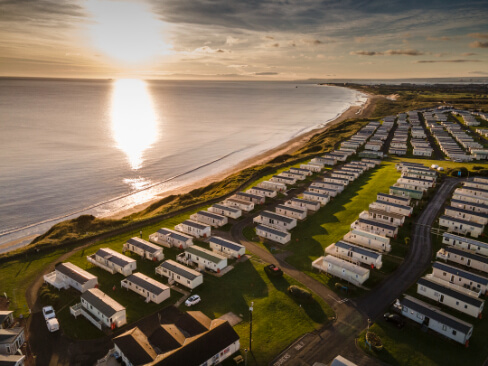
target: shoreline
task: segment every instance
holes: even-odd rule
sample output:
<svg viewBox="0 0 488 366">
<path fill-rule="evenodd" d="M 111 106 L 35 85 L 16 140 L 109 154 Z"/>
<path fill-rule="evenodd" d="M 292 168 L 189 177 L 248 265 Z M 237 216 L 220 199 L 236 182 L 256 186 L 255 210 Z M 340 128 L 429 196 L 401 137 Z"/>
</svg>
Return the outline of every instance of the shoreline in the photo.
<svg viewBox="0 0 488 366">
<path fill-rule="evenodd" d="M 347 119 L 368 117 L 374 109 L 375 101 L 382 98 L 382 97 L 361 92 L 362 95 L 366 97 L 366 101 L 360 105 L 352 105 L 331 121 L 327 122 L 325 126 L 318 127 L 303 133 L 283 143 L 276 147 L 244 160 L 225 170 L 194 182 L 164 192 L 145 202 L 117 212 L 98 217 L 106 219 L 120 219 L 126 217 L 143 210 L 152 204 L 168 196 L 173 195 L 185 194 L 195 189 L 203 187 L 215 182 L 222 180 L 228 176 L 251 166 L 263 164 L 283 154 L 290 154 L 300 149 L 315 134 L 324 132 Z M 5 253 L 27 245 L 38 235 L 30 235 L 19 238 L 0 244 L 0 252 Z"/>
<path fill-rule="evenodd" d="M 195 189 L 203 187 L 215 182 L 222 180 L 230 175 L 255 165 L 261 165 L 283 154 L 291 154 L 300 149 L 315 134 L 324 132 L 347 119 L 358 118 L 365 118 L 373 112 L 376 100 L 381 99 L 382 97 L 360 92 L 367 98 L 365 102 L 358 106 L 351 106 L 334 119 L 329 122 L 324 126 L 310 130 L 287 141 L 274 148 L 261 153 L 255 156 L 248 158 L 221 172 L 199 180 L 193 183 L 182 186 L 162 193 L 153 199 L 135 206 L 103 217 L 109 219 L 120 219 L 145 209 L 154 203 L 170 195 L 185 194 Z"/>
</svg>

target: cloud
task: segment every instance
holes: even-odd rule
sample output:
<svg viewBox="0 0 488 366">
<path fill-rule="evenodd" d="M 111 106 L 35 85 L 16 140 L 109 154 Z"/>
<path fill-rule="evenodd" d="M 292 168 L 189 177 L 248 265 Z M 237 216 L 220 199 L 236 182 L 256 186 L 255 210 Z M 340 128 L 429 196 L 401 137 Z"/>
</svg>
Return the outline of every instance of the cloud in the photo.
<svg viewBox="0 0 488 366">
<path fill-rule="evenodd" d="M 233 36 L 228 36 L 226 39 L 226 44 L 230 46 L 236 45 L 239 44 L 245 43 L 248 41 L 246 40 L 240 39 L 232 37 Z"/>
<path fill-rule="evenodd" d="M 279 75 L 279 73 L 275 72 L 257 72 L 259 73 L 255 73 L 254 75 L 259 76 L 268 76 Z"/>
<path fill-rule="evenodd" d="M 426 38 L 427 40 L 434 41 L 449 41 L 453 39 L 450 37 L 445 36 L 437 37 L 432 37 L 430 36 Z"/>
<path fill-rule="evenodd" d="M 470 37 L 475 38 L 488 39 L 488 33 L 471 33 L 467 35 Z"/>
<path fill-rule="evenodd" d="M 413 49 L 399 49 L 397 50 L 388 50 L 384 52 L 378 51 L 366 51 L 362 50 L 358 51 L 353 51 L 349 53 L 352 55 L 368 56 L 399 55 L 416 56 L 423 55 L 424 53 L 420 51 Z"/>
<path fill-rule="evenodd" d="M 240 64 L 242 65 L 236 64 L 232 64 L 234 65 L 229 65 L 226 67 L 233 68 L 246 68 L 250 66 L 246 64 Z"/>
<path fill-rule="evenodd" d="M 461 56 L 465 56 L 465 57 L 469 56 L 473 56 L 478 54 L 476 53 L 471 52 L 468 52 L 461 54 Z"/>
<path fill-rule="evenodd" d="M 350 55 L 370 56 L 384 55 L 383 54 L 382 52 L 372 51 L 367 51 L 361 50 L 359 51 L 352 51 L 351 50 Z"/>
<path fill-rule="evenodd" d="M 472 48 L 488 48 L 488 41 L 486 42 L 476 41 L 471 43 L 468 45 Z"/>
<path fill-rule="evenodd" d="M 400 49 L 396 50 L 389 50 L 385 51 L 385 55 L 403 55 L 414 56 L 423 55 L 424 53 L 420 51 L 413 49 Z"/>
<path fill-rule="evenodd" d="M 230 51 L 222 49 L 214 49 L 208 46 L 204 46 L 197 48 L 191 53 L 202 54 L 209 54 L 222 53 L 226 53 L 230 52 Z"/>
<path fill-rule="evenodd" d="M 414 62 L 419 64 L 424 63 L 461 63 L 478 62 L 482 62 L 479 60 L 461 59 L 456 59 L 452 60 L 418 60 Z"/>
</svg>

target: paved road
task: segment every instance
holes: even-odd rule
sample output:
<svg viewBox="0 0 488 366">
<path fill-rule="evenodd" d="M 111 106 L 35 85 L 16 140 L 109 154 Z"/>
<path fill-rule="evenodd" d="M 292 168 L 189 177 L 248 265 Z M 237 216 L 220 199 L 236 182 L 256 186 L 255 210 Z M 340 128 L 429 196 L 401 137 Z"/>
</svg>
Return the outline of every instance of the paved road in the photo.
<svg viewBox="0 0 488 366">
<path fill-rule="evenodd" d="M 245 227 L 252 224 L 252 218 L 248 217 L 234 225 L 231 231 L 232 238 L 246 246 L 247 250 L 267 262 L 280 266 L 286 274 L 302 283 L 331 305 L 335 312 L 337 319 L 330 325 L 319 331 L 307 335 L 293 344 L 273 361 L 272 365 L 311 365 L 315 362 L 328 362 L 339 354 L 362 366 L 366 366 L 379 364 L 377 360 L 373 360 L 356 348 L 354 340 L 361 331 L 366 328 L 368 318 L 375 319 L 419 277 L 430 266 L 432 251 L 430 232 L 431 226 L 445 201 L 459 181 L 455 178 L 448 178 L 443 183 L 414 225 L 410 249 L 404 261 L 392 276 L 388 277 L 382 284 L 355 302 L 350 300 L 345 301 L 321 283 L 297 270 L 280 258 L 273 255 L 265 249 L 248 240 L 243 236 L 242 231 Z"/>
</svg>

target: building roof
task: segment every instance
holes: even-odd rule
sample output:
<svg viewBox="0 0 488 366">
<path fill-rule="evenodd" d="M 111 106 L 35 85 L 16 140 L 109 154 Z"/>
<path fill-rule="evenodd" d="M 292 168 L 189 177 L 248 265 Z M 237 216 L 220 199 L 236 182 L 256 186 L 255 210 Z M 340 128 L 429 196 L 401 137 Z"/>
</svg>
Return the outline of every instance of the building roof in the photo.
<svg viewBox="0 0 488 366">
<path fill-rule="evenodd" d="M 263 200 L 263 197 L 255 194 L 244 192 L 237 192 L 236 195 L 238 197 L 240 196 L 250 198 L 250 199 Z"/>
<path fill-rule="evenodd" d="M 278 236 L 284 238 L 291 234 L 285 231 L 281 231 L 270 227 L 265 225 L 257 225 L 256 228 L 256 230 L 261 230 Z"/>
<path fill-rule="evenodd" d="M 124 279 L 135 284 L 153 294 L 158 295 L 169 289 L 169 287 L 145 275 L 141 273 L 136 273 L 128 276 Z"/>
<path fill-rule="evenodd" d="M 275 192 L 275 191 L 268 189 L 260 187 L 255 186 L 255 187 L 250 188 L 251 191 L 251 189 L 254 190 L 268 193 L 272 193 Z"/>
<path fill-rule="evenodd" d="M 192 246 L 185 249 L 185 252 L 192 254 L 210 261 L 217 264 L 228 259 L 212 251 L 196 246 Z"/>
<path fill-rule="evenodd" d="M 487 257 L 480 255 L 474 254 L 474 253 L 462 250 L 452 247 L 447 247 L 442 249 L 440 249 L 450 253 L 455 254 L 460 256 L 469 258 L 473 260 L 481 262 L 485 264 L 488 264 L 488 257 Z"/>
<path fill-rule="evenodd" d="M 373 202 L 373 204 L 379 204 L 388 206 L 395 207 L 402 209 L 409 210 L 411 211 L 413 208 L 410 206 L 406 205 L 402 205 L 386 201 L 378 200 L 380 201 L 376 200 L 378 201 Z"/>
<path fill-rule="evenodd" d="M 265 210 L 266 211 L 262 211 L 258 216 L 261 216 L 277 220 L 282 222 L 289 223 L 289 224 L 295 222 L 295 219 L 269 211 Z"/>
<path fill-rule="evenodd" d="M 479 241 L 469 238 L 456 235 L 451 233 L 445 232 L 443 233 L 443 237 L 449 238 L 450 239 L 455 240 L 473 245 L 474 245 L 481 247 L 488 248 L 488 243 L 483 242 Z"/>
<path fill-rule="evenodd" d="M 166 228 L 162 228 L 158 230 L 158 233 L 165 235 L 180 241 L 187 242 L 188 240 L 192 241 L 192 238 L 176 231 Z"/>
<path fill-rule="evenodd" d="M 411 200 L 409 198 L 401 197 L 394 195 L 387 194 L 383 193 L 378 193 L 377 196 L 381 196 L 387 198 L 403 201 L 406 203 L 407 203 Z"/>
<path fill-rule="evenodd" d="M 379 241 L 387 243 L 391 242 L 389 241 L 391 240 L 387 237 L 369 232 L 362 230 L 358 229 L 354 229 L 350 231 L 350 232 L 357 235 L 366 237 Z"/>
<path fill-rule="evenodd" d="M 241 210 L 235 208 L 226 206 L 224 205 L 218 204 L 214 204 L 212 207 L 226 211 L 228 211 L 233 213 L 237 213 Z"/>
<path fill-rule="evenodd" d="M 198 215 L 206 216 L 207 217 L 218 220 L 225 220 L 225 217 L 221 215 L 216 214 L 211 212 L 205 211 L 198 211 Z"/>
<path fill-rule="evenodd" d="M 209 239 L 209 243 L 213 243 L 227 248 L 236 251 L 238 251 L 245 247 L 242 245 L 219 237 L 213 236 Z"/>
<path fill-rule="evenodd" d="M 323 256 L 323 261 L 327 263 L 330 263 L 339 267 L 344 268 L 361 276 L 362 276 L 370 272 L 369 270 L 360 266 L 356 265 L 352 263 L 339 258 L 332 255 L 328 255 L 324 257 Z"/>
<path fill-rule="evenodd" d="M 184 277 L 190 280 L 193 280 L 198 277 L 202 276 L 202 274 L 190 268 L 183 265 L 172 260 L 167 260 L 159 266 L 175 273 Z"/>
<path fill-rule="evenodd" d="M 98 310 L 104 315 L 109 318 L 115 314 L 120 311 L 125 310 L 125 307 L 124 307 L 113 299 L 100 290 L 96 288 L 92 288 L 84 292 L 80 297 L 86 301 Z"/>
<path fill-rule="evenodd" d="M 480 203 L 468 202 L 463 201 L 454 199 L 452 199 L 451 202 L 451 204 L 454 203 L 464 204 L 470 206 L 487 209 L 488 211 L 488 205 Z"/>
<path fill-rule="evenodd" d="M 378 214 L 389 217 L 395 218 L 400 220 L 405 218 L 406 217 L 402 214 L 391 212 L 386 211 L 381 209 L 369 208 L 369 212 L 374 214 Z"/>
<path fill-rule="evenodd" d="M 228 202 L 226 201 L 234 202 L 239 204 L 250 205 L 252 204 L 252 202 L 245 200 L 237 198 L 234 198 L 230 197 L 232 198 L 228 198 L 224 201 Z M 282 184 L 280 183 L 274 182 L 270 182 L 268 183 L 277 184 Z"/>
<path fill-rule="evenodd" d="M 435 261 L 432 266 L 432 267 L 460 277 L 468 279 L 476 283 L 482 284 L 483 285 L 488 286 L 488 278 L 484 277 L 478 275 L 464 270 L 444 263 Z"/>
<path fill-rule="evenodd" d="M 376 259 L 380 257 L 382 255 L 381 254 L 364 248 L 353 245 L 344 241 L 339 241 L 335 243 L 335 246 L 341 248 L 363 255 Z"/>
<path fill-rule="evenodd" d="M 286 181 L 294 181 L 297 179 L 293 178 L 287 177 L 277 174 L 279 175 L 275 175 L 271 178 L 276 178 L 285 180 Z"/>
<path fill-rule="evenodd" d="M 329 195 L 323 194 L 307 191 L 306 191 L 303 193 L 309 195 L 313 196 L 325 198 L 329 198 Z"/>
<path fill-rule="evenodd" d="M 480 228 L 482 229 L 484 226 L 484 225 L 476 223 L 472 221 L 465 220 L 459 219 L 455 217 L 444 215 L 443 215 L 438 219 L 440 220 L 444 220 L 458 222 L 462 224 L 464 224 Z"/>
<path fill-rule="evenodd" d="M 13 311 L 8 311 L 10 310 L 2 311 L 4 310 L 0 311 L 0 324 L 2 324 L 6 318 L 12 315 L 13 317 Z"/>
<path fill-rule="evenodd" d="M 145 251 L 146 252 L 153 253 L 153 254 L 162 250 L 162 248 L 143 239 L 138 237 L 133 237 L 127 241 L 127 243 L 132 245 Z"/>
<path fill-rule="evenodd" d="M 488 218 L 488 214 L 486 214 L 469 210 L 459 208 L 451 206 L 447 206 L 446 205 L 445 210 L 451 210 L 457 212 L 463 213 L 475 216 L 484 218 Z"/>
<path fill-rule="evenodd" d="M 463 321 L 445 313 L 441 311 L 436 307 L 430 305 L 422 301 L 407 295 L 401 300 L 401 304 L 406 307 L 426 316 L 452 328 L 465 334 L 466 334 L 473 328 L 472 324 Z"/>
<path fill-rule="evenodd" d="M 18 362 L 25 359 L 25 355 L 17 355 L 19 354 L 12 355 L 8 355 L 0 354 L 0 366 L 13 366 L 17 365 Z"/>
<path fill-rule="evenodd" d="M 124 267 L 129 264 L 135 262 L 136 262 L 136 260 L 128 257 L 109 248 L 101 248 L 94 254 L 97 256 L 101 257 L 106 260 L 111 262 L 122 267 Z"/>
<path fill-rule="evenodd" d="M 157 355 L 144 333 L 138 328 L 136 327 L 112 339 L 114 343 L 130 361 L 132 365 L 136 366 L 148 364 L 154 360 Z"/>
<path fill-rule="evenodd" d="M 436 282 L 430 280 L 426 278 L 420 278 L 417 282 L 417 284 L 433 289 L 433 290 L 451 297 L 476 307 L 481 307 L 484 302 L 485 301 L 465 294 L 454 290 L 454 289 L 444 286 Z"/>
<path fill-rule="evenodd" d="M 72 279 L 76 282 L 82 285 L 89 281 L 93 279 L 97 279 L 97 277 L 88 272 L 69 262 L 64 263 L 60 263 L 55 266 L 55 270 L 63 274 Z"/>
<path fill-rule="evenodd" d="M 205 229 L 210 227 L 210 226 L 205 224 L 199 223 L 195 221 L 190 220 L 186 220 L 181 223 L 181 224 L 195 228 L 202 230 L 206 230 Z"/>
<path fill-rule="evenodd" d="M 396 226 L 390 225 L 373 220 L 359 218 L 358 221 L 359 223 L 363 223 L 369 225 L 383 228 L 394 231 L 398 229 Z"/>
<path fill-rule="evenodd" d="M 1 329 L 0 330 L 0 344 L 9 344 L 13 343 L 18 336 L 22 333 L 24 332 L 24 328 L 20 327 L 13 327 L 15 328 Z"/>
<path fill-rule="evenodd" d="M 405 188 L 396 186 L 390 186 L 390 189 L 395 190 L 397 190 L 405 192 L 412 192 L 419 193 L 423 194 L 423 192 L 418 190 L 410 189 Z"/>
<path fill-rule="evenodd" d="M 281 209 L 285 210 L 302 214 L 307 212 L 307 211 L 293 206 L 289 206 L 283 205 L 280 204 L 275 207 L 277 209 Z"/>
<path fill-rule="evenodd" d="M 299 198 L 293 198 L 288 201 L 288 202 L 292 201 L 293 202 L 297 202 L 308 205 L 312 205 L 316 206 L 321 204 L 320 203 L 316 201 L 312 201 Z"/>
</svg>

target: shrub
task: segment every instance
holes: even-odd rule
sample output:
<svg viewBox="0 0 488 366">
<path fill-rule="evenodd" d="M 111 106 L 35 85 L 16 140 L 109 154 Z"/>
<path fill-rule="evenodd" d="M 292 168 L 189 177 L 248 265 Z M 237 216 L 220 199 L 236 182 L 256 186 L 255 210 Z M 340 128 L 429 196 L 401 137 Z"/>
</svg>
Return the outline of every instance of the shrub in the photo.
<svg viewBox="0 0 488 366">
<path fill-rule="evenodd" d="M 292 285 L 288 287 L 288 292 L 294 297 L 300 299 L 305 299 L 305 300 L 313 298 L 312 297 L 312 293 L 307 290 L 295 285 Z"/>
</svg>

